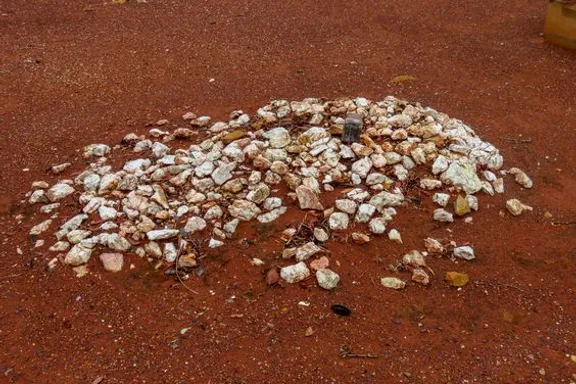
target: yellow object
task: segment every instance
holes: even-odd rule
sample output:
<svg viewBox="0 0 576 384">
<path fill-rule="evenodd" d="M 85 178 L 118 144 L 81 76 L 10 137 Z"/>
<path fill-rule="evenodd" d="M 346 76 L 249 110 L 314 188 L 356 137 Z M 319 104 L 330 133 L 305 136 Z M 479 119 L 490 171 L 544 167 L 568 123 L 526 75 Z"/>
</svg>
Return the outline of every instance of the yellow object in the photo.
<svg viewBox="0 0 576 384">
<path fill-rule="evenodd" d="M 549 4 L 544 30 L 546 38 L 553 43 L 571 49 L 576 49 L 576 1 L 572 0 L 552 0 Z"/>
</svg>

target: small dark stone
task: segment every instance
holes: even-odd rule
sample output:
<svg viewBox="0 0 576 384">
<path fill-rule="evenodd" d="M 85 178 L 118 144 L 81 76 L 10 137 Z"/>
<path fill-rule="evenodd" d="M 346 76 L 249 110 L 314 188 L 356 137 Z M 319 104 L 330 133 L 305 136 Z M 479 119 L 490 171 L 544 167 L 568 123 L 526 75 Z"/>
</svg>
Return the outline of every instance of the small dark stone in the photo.
<svg viewBox="0 0 576 384">
<path fill-rule="evenodd" d="M 336 314 L 340 316 L 348 316 L 351 314 L 351 310 L 343 305 L 335 304 L 331 306 L 331 310 Z"/>
</svg>

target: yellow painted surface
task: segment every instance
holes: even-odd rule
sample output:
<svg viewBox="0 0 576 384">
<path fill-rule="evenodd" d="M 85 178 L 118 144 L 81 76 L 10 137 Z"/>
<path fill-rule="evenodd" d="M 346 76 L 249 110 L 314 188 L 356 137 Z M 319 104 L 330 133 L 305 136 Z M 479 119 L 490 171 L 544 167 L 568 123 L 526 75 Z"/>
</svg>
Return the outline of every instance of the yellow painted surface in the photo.
<svg viewBox="0 0 576 384">
<path fill-rule="evenodd" d="M 545 26 L 544 30 L 546 39 L 554 43 L 572 49 L 576 49 L 576 1 L 553 1 L 549 3 Z"/>
</svg>

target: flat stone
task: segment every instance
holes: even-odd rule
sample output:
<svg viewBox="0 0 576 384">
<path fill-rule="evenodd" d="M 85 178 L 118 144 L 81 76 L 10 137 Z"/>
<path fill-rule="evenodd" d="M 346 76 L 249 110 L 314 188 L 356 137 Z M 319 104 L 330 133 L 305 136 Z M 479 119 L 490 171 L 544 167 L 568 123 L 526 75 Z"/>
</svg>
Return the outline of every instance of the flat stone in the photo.
<svg viewBox="0 0 576 384">
<path fill-rule="evenodd" d="M 53 220 L 49 219 L 48 219 L 33 227 L 31 229 L 29 233 L 31 236 L 35 236 L 39 235 L 47 230 L 50 226 Z"/>
<path fill-rule="evenodd" d="M 439 208 L 434 211 L 433 215 L 433 219 L 436 221 L 443 222 L 452 222 L 454 221 L 453 216 L 452 214 L 441 208 Z"/>
<path fill-rule="evenodd" d="M 522 203 L 517 199 L 509 199 L 506 203 L 506 207 L 507 209 L 512 215 L 517 216 L 521 215 L 524 211 L 531 211 L 534 209 L 530 206 L 526 205 Z"/>
<path fill-rule="evenodd" d="M 105 270 L 111 272 L 118 272 L 122 270 L 123 264 L 123 255 L 120 253 L 105 253 L 98 255 L 103 265 Z"/>
<path fill-rule="evenodd" d="M 75 192 L 74 188 L 67 184 L 59 183 L 50 188 L 46 193 L 46 195 L 51 202 L 55 202 L 61 200 Z"/>
<path fill-rule="evenodd" d="M 328 268 L 329 264 L 330 264 L 329 259 L 325 256 L 323 256 L 310 262 L 310 268 L 315 271 L 317 271 L 323 269 Z"/>
<path fill-rule="evenodd" d="M 188 219 L 184 229 L 185 232 L 192 234 L 196 232 L 201 231 L 205 228 L 206 228 L 206 222 L 203 218 L 195 216 L 196 217 L 191 217 Z"/>
<path fill-rule="evenodd" d="M 146 234 L 148 239 L 154 241 L 158 240 L 162 240 L 172 238 L 178 236 L 179 232 L 179 230 L 175 229 L 162 229 L 160 230 L 152 230 L 147 232 Z"/>
<path fill-rule="evenodd" d="M 228 211 L 232 217 L 237 218 L 244 221 L 248 221 L 254 219 L 257 215 L 261 213 L 261 211 L 255 203 L 245 200 L 234 200 L 232 204 L 228 206 Z"/>
</svg>

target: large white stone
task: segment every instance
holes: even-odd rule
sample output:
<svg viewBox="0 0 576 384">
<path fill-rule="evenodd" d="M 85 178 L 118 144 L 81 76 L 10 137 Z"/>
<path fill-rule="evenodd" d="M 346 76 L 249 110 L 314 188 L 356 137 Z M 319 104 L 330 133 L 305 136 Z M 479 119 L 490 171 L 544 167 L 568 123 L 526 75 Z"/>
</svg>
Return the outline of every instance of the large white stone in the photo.
<svg viewBox="0 0 576 384">
<path fill-rule="evenodd" d="M 281 268 L 280 273 L 281 278 L 290 283 L 296 283 L 306 279 L 310 276 L 310 271 L 307 266 L 304 262 L 299 262 L 299 263 Z"/>
<path fill-rule="evenodd" d="M 335 230 L 344 230 L 348 228 L 349 222 L 349 218 L 347 214 L 343 212 L 335 212 L 330 215 L 329 220 L 329 225 L 330 229 Z"/>
</svg>

